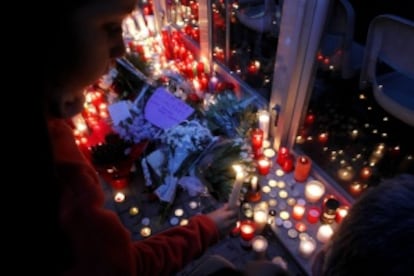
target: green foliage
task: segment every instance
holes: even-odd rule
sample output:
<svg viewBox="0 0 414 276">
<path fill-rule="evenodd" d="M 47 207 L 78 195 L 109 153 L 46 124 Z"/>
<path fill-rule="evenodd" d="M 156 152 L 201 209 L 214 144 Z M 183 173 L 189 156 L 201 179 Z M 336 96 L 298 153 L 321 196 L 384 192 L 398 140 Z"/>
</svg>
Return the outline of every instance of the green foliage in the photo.
<svg viewBox="0 0 414 276">
<path fill-rule="evenodd" d="M 200 162 L 196 171 L 197 176 L 208 189 L 211 194 L 218 200 L 223 202 L 227 200 L 232 188 L 235 178 L 235 172 L 233 168 L 234 163 L 247 166 L 251 166 L 250 162 L 241 156 L 244 151 L 241 144 L 236 143 L 234 140 L 225 139 L 220 141 L 214 146 L 213 146 L 209 152 Z"/>
</svg>

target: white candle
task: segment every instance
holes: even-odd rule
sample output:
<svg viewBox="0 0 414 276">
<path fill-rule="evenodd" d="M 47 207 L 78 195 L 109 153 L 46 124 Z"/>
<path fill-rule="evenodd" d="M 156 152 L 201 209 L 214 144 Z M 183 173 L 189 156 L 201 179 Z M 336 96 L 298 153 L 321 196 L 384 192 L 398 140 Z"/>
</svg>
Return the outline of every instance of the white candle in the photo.
<svg viewBox="0 0 414 276">
<path fill-rule="evenodd" d="M 251 180 L 251 190 L 253 191 L 257 191 L 258 176 L 257 178 L 257 176 L 253 176 Z"/>
<path fill-rule="evenodd" d="M 259 235 L 255 237 L 254 237 L 252 241 L 252 248 L 256 255 L 256 259 L 264 259 L 265 257 L 268 246 L 268 242 L 264 236 Z"/>
<path fill-rule="evenodd" d="M 333 234 L 333 228 L 328 224 L 322 224 L 318 229 L 316 238 L 321 242 L 324 243 L 328 242 Z"/>
<path fill-rule="evenodd" d="M 308 236 L 302 236 L 300 239 L 299 247 L 299 251 L 300 255 L 306 258 L 310 257 L 312 255 L 316 248 L 316 242 L 312 237 Z"/>
<path fill-rule="evenodd" d="M 318 201 L 322 196 L 325 192 L 325 187 L 321 182 L 316 180 L 311 180 L 313 181 L 309 181 L 305 186 L 305 197 L 309 202 L 314 203 Z"/>
<path fill-rule="evenodd" d="M 268 139 L 269 133 L 270 115 L 268 111 L 266 110 L 260 110 L 258 113 L 259 128 L 263 130 L 264 136 L 264 140 Z"/>
<path fill-rule="evenodd" d="M 261 202 L 255 206 L 253 214 L 253 219 L 255 223 L 257 233 L 261 233 L 267 223 L 268 219 L 268 206 L 266 202 Z"/>
<path fill-rule="evenodd" d="M 236 172 L 236 177 L 234 182 L 232 191 L 229 197 L 229 199 L 228 203 L 230 208 L 235 208 L 239 199 L 240 191 L 242 186 L 244 175 L 242 168 L 240 165 L 234 165 L 233 167 Z"/>
</svg>

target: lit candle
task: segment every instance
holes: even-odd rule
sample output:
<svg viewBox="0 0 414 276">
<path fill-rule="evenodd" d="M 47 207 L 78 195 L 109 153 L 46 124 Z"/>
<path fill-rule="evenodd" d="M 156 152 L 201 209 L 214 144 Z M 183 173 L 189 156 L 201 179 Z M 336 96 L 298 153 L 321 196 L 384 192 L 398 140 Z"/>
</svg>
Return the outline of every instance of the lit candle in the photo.
<svg viewBox="0 0 414 276">
<path fill-rule="evenodd" d="M 310 180 L 305 186 L 305 193 L 304 191 L 305 197 L 308 201 L 309 202 L 314 203 L 318 201 L 323 195 L 325 192 L 325 187 L 320 181 L 316 180 Z"/>
<path fill-rule="evenodd" d="M 114 197 L 115 202 L 119 203 L 124 202 L 125 198 L 125 194 L 121 192 L 117 192 Z"/>
<path fill-rule="evenodd" d="M 345 166 L 347 167 L 340 168 L 337 173 L 339 179 L 343 180 L 344 181 L 349 181 L 353 179 L 355 172 L 354 174 L 354 170 L 352 166 Z"/>
<path fill-rule="evenodd" d="M 296 163 L 294 171 L 294 179 L 299 182 L 303 182 L 307 179 L 309 175 L 311 170 L 311 166 L 312 162 L 311 162 L 310 158 L 309 158 L 305 156 L 299 156 L 296 161 Z"/>
<path fill-rule="evenodd" d="M 289 155 L 290 154 L 288 148 L 284 147 L 280 147 L 279 151 L 278 152 L 276 162 L 280 165 L 284 164 L 283 163 Z"/>
<path fill-rule="evenodd" d="M 267 175 L 270 171 L 270 169 L 271 163 L 269 159 L 265 157 L 261 157 L 258 161 L 258 167 L 257 165 L 258 171 L 261 175 Z"/>
<path fill-rule="evenodd" d="M 151 228 L 147 226 L 146 226 L 142 228 L 140 232 L 140 235 L 143 237 L 149 237 L 151 234 Z"/>
<path fill-rule="evenodd" d="M 368 180 L 372 175 L 372 169 L 369 167 L 363 167 L 361 170 L 360 175 L 361 179 L 366 180 Z"/>
<path fill-rule="evenodd" d="M 292 171 L 294 167 L 293 165 L 294 161 L 292 156 L 290 155 L 282 162 L 281 166 L 282 170 L 286 173 L 288 173 Z"/>
<path fill-rule="evenodd" d="M 264 138 L 264 131 L 258 128 L 256 129 L 254 129 L 251 134 L 251 142 L 253 150 L 256 150 L 262 147 Z"/>
<path fill-rule="evenodd" d="M 266 110 L 260 110 L 258 113 L 258 120 L 259 128 L 263 131 L 264 135 L 264 140 L 268 139 L 269 133 L 270 115 L 270 113 Z"/>
<path fill-rule="evenodd" d="M 324 243 L 328 242 L 333 234 L 333 229 L 330 224 L 323 224 L 318 228 L 316 237 L 320 242 Z"/>
<path fill-rule="evenodd" d="M 180 208 L 176 209 L 174 212 L 175 216 L 179 217 L 183 216 L 184 212 L 184 210 Z"/>
<path fill-rule="evenodd" d="M 134 216 L 138 214 L 139 212 L 139 208 L 135 206 L 131 207 L 129 210 L 129 214 L 132 216 Z"/>
<path fill-rule="evenodd" d="M 267 158 L 271 158 L 275 156 L 275 151 L 273 149 L 269 148 L 268 148 L 263 151 L 263 155 L 267 157 Z"/>
<path fill-rule="evenodd" d="M 245 220 L 247 221 L 242 221 L 240 224 L 240 234 L 242 246 L 246 247 L 250 247 L 251 245 L 251 241 L 253 238 L 255 234 L 255 227 L 252 221 L 251 221 Z"/>
<path fill-rule="evenodd" d="M 316 242 L 312 237 L 308 236 L 303 236 L 301 237 L 300 238 L 299 247 L 299 251 L 300 255 L 304 257 L 304 258 L 308 258 L 312 255 L 316 248 Z"/>
<path fill-rule="evenodd" d="M 319 220 L 321 213 L 320 209 L 316 207 L 310 207 L 307 214 L 307 221 L 312 224 L 317 223 Z"/>
<path fill-rule="evenodd" d="M 257 191 L 258 182 L 258 178 L 257 176 L 253 176 L 250 182 L 251 184 L 251 190 L 255 192 L 256 191 Z"/>
<path fill-rule="evenodd" d="M 305 212 L 305 207 L 301 205 L 295 204 L 297 205 L 294 205 L 292 212 L 292 217 L 297 220 L 301 220 Z"/>
<path fill-rule="evenodd" d="M 229 199 L 228 203 L 230 208 L 235 208 L 237 205 L 238 199 L 239 201 L 240 191 L 242 186 L 244 175 L 242 168 L 240 165 L 234 165 L 233 167 L 236 172 L 236 177 L 234 182 L 232 191 L 229 197 Z"/>
<path fill-rule="evenodd" d="M 264 202 L 257 204 L 254 209 L 253 218 L 253 219 L 255 223 L 257 233 L 261 233 L 266 225 L 268 220 L 268 207 L 266 202 Z"/>
<path fill-rule="evenodd" d="M 297 222 L 295 225 L 295 229 L 299 232 L 301 232 L 301 233 L 306 231 L 307 227 L 305 223 L 301 222 Z"/>
<path fill-rule="evenodd" d="M 335 220 L 337 223 L 341 223 L 344 217 L 347 216 L 349 209 L 349 208 L 350 207 L 342 205 L 344 206 L 342 206 L 338 207 L 336 211 L 336 215 Z"/>
<path fill-rule="evenodd" d="M 240 231 L 240 227 L 241 225 L 240 221 L 237 221 L 236 226 L 231 230 L 230 234 L 231 236 L 235 236 L 239 235 Z"/>
<path fill-rule="evenodd" d="M 255 253 L 255 259 L 265 259 L 268 246 L 268 242 L 264 236 L 258 235 L 252 239 L 252 248 Z"/>
</svg>

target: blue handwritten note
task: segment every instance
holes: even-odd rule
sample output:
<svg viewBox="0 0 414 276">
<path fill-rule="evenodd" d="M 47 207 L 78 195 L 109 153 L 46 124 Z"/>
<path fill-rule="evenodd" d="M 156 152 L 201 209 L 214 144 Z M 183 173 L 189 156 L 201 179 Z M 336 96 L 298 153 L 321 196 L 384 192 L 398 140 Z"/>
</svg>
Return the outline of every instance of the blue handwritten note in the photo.
<svg viewBox="0 0 414 276">
<path fill-rule="evenodd" d="M 160 87 L 155 90 L 153 94 L 148 100 L 144 110 L 144 116 L 146 120 L 155 125 L 163 129 L 167 129 L 172 127 L 187 119 L 194 111 L 194 109 L 183 101 L 175 96 L 169 92 L 163 87 Z"/>
</svg>

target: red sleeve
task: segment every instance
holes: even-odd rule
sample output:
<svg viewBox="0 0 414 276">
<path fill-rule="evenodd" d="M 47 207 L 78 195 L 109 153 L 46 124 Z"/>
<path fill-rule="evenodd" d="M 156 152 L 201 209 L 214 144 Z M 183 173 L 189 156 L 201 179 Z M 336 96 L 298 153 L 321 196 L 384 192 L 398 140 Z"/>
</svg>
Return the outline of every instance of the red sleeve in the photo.
<svg viewBox="0 0 414 276">
<path fill-rule="evenodd" d="M 171 228 L 142 241 L 132 241 L 130 232 L 123 225 L 117 215 L 113 212 L 104 208 L 104 195 L 96 173 L 82 157 L 79 152 L 72 153 L 69 149 L 75 147 L 72 136 L 54 134 L 55 154 L 59 163 L 58 170 L 59 176 L 63 186 L 63 196 L 60 210 L 62 225 L 70 240 L 74 257 L 74 265 L 66 275 L 170 275 L 180 270 L 189 262 L 199 256 L 212 244 L 218 241 L 219 237 L 218 231 L 213 221 L 204 215 L 199 215 L 192 218 L 188 225 Z"/>
</svg>

